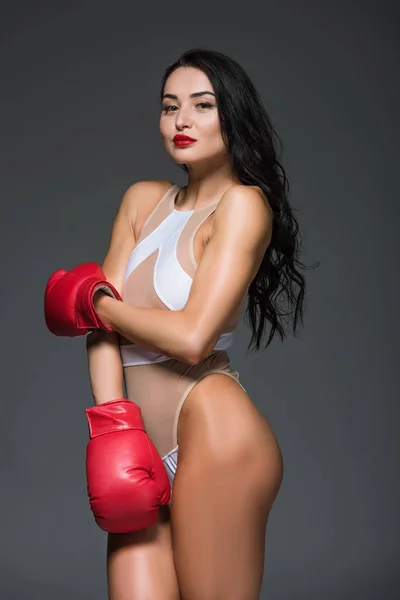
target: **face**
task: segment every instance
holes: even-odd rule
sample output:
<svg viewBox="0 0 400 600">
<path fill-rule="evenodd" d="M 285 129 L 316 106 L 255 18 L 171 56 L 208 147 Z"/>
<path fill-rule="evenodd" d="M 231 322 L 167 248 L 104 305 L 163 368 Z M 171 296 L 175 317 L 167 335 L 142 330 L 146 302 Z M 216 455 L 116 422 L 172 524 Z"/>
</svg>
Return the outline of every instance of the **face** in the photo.
<svg viewBox="0 0 400 600">
<path fill-rule="evenodd" d="M 189 67 L 180 67 L 173 72 L 167 80 L 164 88 L 160 121 L 160 131 L 166 150 L 177 163 L 184 164 L 188 166 L 215 159 L 219 159 L 228 155 L 227 149 L 222 139 L 218 110 L 213 88 L 209 79 L 200 69 Z"/>
</svg>

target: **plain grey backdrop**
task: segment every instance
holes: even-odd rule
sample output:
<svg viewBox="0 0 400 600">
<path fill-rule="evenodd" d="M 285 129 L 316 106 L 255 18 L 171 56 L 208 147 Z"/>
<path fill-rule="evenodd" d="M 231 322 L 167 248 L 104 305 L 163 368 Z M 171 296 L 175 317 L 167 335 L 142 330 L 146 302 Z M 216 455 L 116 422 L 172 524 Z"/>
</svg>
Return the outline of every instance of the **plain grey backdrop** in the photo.
<svg viewBox="0 0 400 600">
<path fill-rule="evenodd" d="M 56 269 L 104 259 L 113 218 L 125 189 L 136 180 L 171 179 L 182 185 L 185 175 L 166 157 L 158 132 L 160 78 L 165 68 L 189 47 L 203 46 L 228 53 L 246 69 L 262 95 L 285 149 L 282 158 L 291 186 L 291 196 L 304 236 L 306 262 L 322 261 L 318 269 L 309 272 L 305 326 L 298 337 L 276 342 L 265 352 L 245 354 L 251 331 L 242 323 L 230 357 L 251 397 L 267 417 L 280 441 L 285 461 L 285 479 L 270 517 L 262 599 L 274 600 L 393 600 L 400 597 L 399 488 L 398 296 L 399 166 L 399 11 L 397 2 L 306 2 L 268 0 L 262 3 L 167 2 L 139 4 L 133 2 L 6 2 L 0 18 L 1 110 L 1 234 L 2 396 L 0 428 L 1 504 L 0 596 L 2 600 L 95 600 L 106 599 L 105 536 L 95 525 L 87 502 L 84 459 L 88 433 L 84 408 L 92 404 L 83 339 L 57 339 L 46 330 L 43 317 L 43 293 L 48 276 Z"/>
</svg>

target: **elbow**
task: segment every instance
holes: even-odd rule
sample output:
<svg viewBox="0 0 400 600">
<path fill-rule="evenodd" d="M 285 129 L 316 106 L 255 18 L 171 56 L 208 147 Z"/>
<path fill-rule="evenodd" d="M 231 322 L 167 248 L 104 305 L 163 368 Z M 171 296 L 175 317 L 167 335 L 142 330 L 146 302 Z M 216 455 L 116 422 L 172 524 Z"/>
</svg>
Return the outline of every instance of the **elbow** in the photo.
<svg viewBox="0 0 400 600">
<path fill-rule="evenodd" d="M 202 349 L 201 345 L 199 341 L 195 335 L 186 335 L 182 341 L 180 345 L 180 360 L 190 365 L 195 365 L 199 363 L 202 359 Z"/>
<path fill-rule="evenodd" d="M 185 349 L 181 354 L 181 360 L 189 365 L 195 365 L 202 361 L 202 355 L 200 351 L 195 347 L 188 344 Z"/>
<path fill-rule="evenodd" d="M 198 364 L 208 356 L 213 350 L 219 335 L 214 335 L 197 321 L 189 320 L 185 318 L 185 326 L 181 328 L 182 335 L 181 336 L 181 360 L 191 365 L 195 365 Z"/>
<path fill-rule="evenodd" d="M 195 365 L 199 363 L 207 357 L 213 351 L 214 347 L 214 343 L 208 343 L 203 339 L 199 336 L 195 335 L 188 339 L 185 345 L 184 361 L 191 365 Z"/>
</svg>

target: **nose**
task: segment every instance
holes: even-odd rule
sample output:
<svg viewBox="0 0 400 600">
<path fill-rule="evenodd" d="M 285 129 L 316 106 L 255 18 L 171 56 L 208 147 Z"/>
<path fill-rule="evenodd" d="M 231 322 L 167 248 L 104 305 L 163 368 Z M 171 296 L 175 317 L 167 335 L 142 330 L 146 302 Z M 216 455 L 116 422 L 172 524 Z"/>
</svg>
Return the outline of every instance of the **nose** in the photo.
<svg viewBox="0 0 400 600">
<path fill-rule="evenodd" d="M 177 111 L 176 116 L 176 128 L 179 130 L 183 130 L 187 128 L 191 129 L 192 125 L 192 120 L 190 114 L 190 108 L 181 106 L 181 108 Z"/>
</svg>

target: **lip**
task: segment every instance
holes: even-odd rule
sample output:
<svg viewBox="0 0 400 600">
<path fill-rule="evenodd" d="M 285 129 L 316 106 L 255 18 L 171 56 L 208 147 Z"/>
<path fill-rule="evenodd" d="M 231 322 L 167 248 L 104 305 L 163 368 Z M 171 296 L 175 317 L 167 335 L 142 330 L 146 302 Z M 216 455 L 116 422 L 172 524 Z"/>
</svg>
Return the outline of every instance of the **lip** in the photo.
<svg viewBox="0 0 400 600">
<path fill-rule="evenodd" d="M 173 139 L 174 144 L 178 146 L 186 146 L 194 143 L 196 140 L 188 136 L 181 134 L 176 134 Z"/>
</svg>

